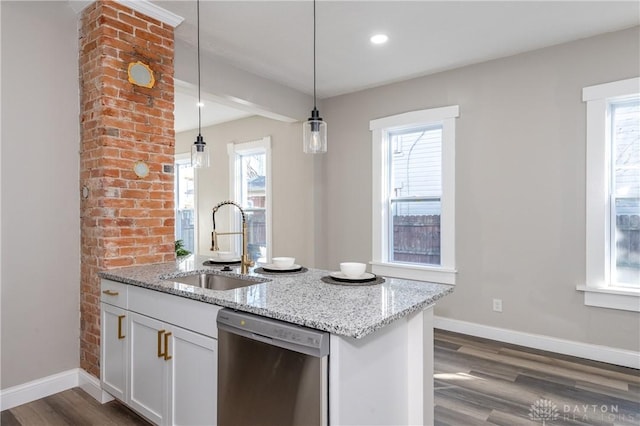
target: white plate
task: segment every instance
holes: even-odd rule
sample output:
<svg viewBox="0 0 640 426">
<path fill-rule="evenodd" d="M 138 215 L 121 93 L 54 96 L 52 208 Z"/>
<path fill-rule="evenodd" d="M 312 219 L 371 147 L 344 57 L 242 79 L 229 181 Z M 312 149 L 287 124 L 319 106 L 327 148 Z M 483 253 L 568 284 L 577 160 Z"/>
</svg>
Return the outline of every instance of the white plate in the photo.
<svg viewBox="0 0 640 426">
<path fill-rule="evenodd" d="M 370 280 L 376 277 L 374 274 L 365 272 L 365 273 L 359 276 L 355 277 L 351 277 L 346 275 L 340 271 L 336 271 L 338 272 L 333 272 L 329 274 L 332 277 L 341 280 L 362 281 L 366 280 Z"/>
<path fill-rule="evenodd" d="M 301 267 L 300 265 L 294 264 L 290 266 L 283 267 L 277 266 L 273 264 L 266 264 L 261 267 L 266 270 L 271 270 L 286 271 L 300 269 Z"/>
<path fill-rule="evenodd" d="M 225 258 L 227 257 L 212 257 L 214 258 L 209 258 L 208 261 L 215 263 L 232 263 L 241 261 L 241 257 Z"/>
</svg>

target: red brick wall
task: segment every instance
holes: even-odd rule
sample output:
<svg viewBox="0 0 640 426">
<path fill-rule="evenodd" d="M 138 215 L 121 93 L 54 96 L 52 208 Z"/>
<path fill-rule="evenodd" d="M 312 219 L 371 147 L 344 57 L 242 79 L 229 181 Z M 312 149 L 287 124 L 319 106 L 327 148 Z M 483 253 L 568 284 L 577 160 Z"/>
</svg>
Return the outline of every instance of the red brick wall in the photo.
<svg viewBox="0 0 640 426">
<path fill-rule="evenodd" d="M 112 1 L 97 1 L 85 9 L 81 18 L 79 53 L 81 104 L 81 134 L 80 179 L 81 191 L 85 188 L 81 204 L 81 367 L 99 378 L 100 318 L 100 299 L 98 271 L 120 267 L 163 262 L 174 260 L 174 210 L 173 173 L 163 173 L 163 165 L 172 165 L 174 156 L 174 86 L 173 75 L 174 39 L 173 28 Z M 145 88 L 128 83 L 127 64 L 138 61 L 148 64 L 153 71 L 156 81 L 154 88 Z M 150 172 L 146 178 L 138 178 L 132 169 L 138 160 L 149 164 Z"/>
</svg>

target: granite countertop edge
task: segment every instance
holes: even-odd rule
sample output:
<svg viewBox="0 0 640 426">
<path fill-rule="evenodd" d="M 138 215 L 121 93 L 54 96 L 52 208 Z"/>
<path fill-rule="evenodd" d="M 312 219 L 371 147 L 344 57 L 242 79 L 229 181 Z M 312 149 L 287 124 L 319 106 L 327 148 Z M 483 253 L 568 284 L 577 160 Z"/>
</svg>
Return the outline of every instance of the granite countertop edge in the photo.
<svg viewBox="0 0 640 426">
<path fill-rule="evenodd" d="M 98 272 L 98 276 L 102 278 L 199 301 L 275 319 L 292 323 L 328 332 L 333 334 L 360 339 L 388 325 L 401 318 L 428 307 L 443 297 L 453 292 L 454 287 L 449 285 L 430 283 L 441 287 L 440 291 L 404 309 L 376 321 L 370 321 L 364 326 L 350 325 L 335 319 L 331 321 L 326 321 L 308 318 L 302 313 L 293 314 L 267 308 L 253 306 L 249 304 L 224 299 L 216 296 L 213 291 L 208 291 L 200 289 L 196 291 L 185 291 L 162 284 L 167 280 L 166 276 L 177 277 L 202 272 L 212 272 L 211 269 L 199 268 L 180 272 L 169 268 L 172 264 L 158 264 L 154 265 L 145 265 L 158 268 L 155 279 L 135 279 L 127 276 L 119 269 Z M 264 275 L 250 275 L 244 278 L 255 279 L 268 278 L 272 281 L 273 277 Z M 227 275 L 236 276 L 238 274 L 230 273 Z M 213 272 L 226 274 L 217 270 Z M 122 269 L 131 270 L 131 267 Z"/>
</svg>

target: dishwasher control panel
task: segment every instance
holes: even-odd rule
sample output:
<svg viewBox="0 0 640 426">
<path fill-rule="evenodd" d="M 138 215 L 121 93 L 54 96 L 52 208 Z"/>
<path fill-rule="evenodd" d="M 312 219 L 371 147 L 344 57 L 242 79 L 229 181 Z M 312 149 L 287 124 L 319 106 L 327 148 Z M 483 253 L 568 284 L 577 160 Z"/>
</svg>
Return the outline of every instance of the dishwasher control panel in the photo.
<svg viewBox="0 0 640 426">
<path fill-rule="evenodd" d="M 221 330 L 241 335 L 248 338 L 314 356 L 324 356 L 329 354 L 329 333 L 293 324 L 256 315 L 224 308 L 219 311 L 217 319 L 218 327 Z"/>
</svg>

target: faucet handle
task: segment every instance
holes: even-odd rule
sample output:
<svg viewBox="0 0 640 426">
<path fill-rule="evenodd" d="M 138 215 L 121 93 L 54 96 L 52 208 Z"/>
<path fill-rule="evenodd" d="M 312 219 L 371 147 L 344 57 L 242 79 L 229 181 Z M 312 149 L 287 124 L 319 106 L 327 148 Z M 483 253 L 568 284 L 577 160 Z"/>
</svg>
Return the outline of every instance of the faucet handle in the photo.
<svg viewBox="0 0 640 426">
<path fill-rule="evenodd" d="M 219 249 L 217 239 L 217 233 L 214 229 L 211 234 L 212 236 L 211 241 L 212 239 L 211 249 L 209 250 L 214 251 L 218 251 Z"/>
</svg>

